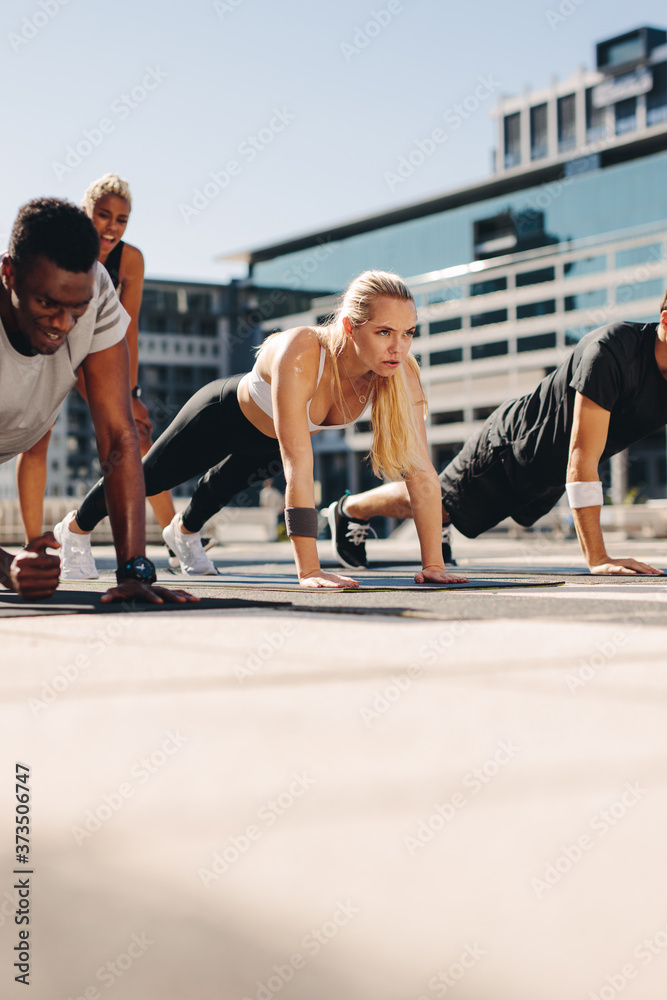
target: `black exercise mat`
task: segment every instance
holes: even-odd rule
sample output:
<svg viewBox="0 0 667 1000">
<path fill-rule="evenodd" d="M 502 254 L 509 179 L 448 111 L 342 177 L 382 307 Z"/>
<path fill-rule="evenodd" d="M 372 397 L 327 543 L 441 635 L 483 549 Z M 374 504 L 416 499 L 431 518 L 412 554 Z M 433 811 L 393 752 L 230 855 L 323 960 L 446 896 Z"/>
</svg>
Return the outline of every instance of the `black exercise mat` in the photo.
<svg viewBox="0 0 667 1000">
<path fill-rule="evenodd" d="M 291 601 L 265 601 L 236 598 L 205 598 L 193 603 L 176 603 L 148 604 L 133 602 L 122 602 L 102 603 L 101 599 L 104 589 L 98 591 L 92 590 L 81 591 L 59 590 L 50 598 L 40 601 L 29 602 L 11 592 L 0 592 L 0 618 L 84 614 L 152 613 L 177 610 L 181 612 L 204 611 L 225 611 L 246 608 L 291 608 Z"/>
</svg>

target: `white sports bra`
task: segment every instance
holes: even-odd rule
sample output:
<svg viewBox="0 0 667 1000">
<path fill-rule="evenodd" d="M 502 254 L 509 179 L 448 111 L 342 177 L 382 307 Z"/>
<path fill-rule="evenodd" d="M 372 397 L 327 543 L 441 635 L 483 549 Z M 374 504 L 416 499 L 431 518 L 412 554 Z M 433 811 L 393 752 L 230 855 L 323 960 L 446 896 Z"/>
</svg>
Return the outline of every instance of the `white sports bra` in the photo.
<svg viewBox="0 0 667 1000">
<path fill-rule="evenodd" d="M 266 414 L 273 419 L 273 406 L 271 392 L 271 385 L 265 381 L 257 369 L 257 361 L 248 375 L 247 386 L 251 397 L 258 407 Z M 324 429 L 337 428 L 343 428 L 351 425 L 362 419 L 370 404 L 368 400 L 361 414 L 354 420 L 339 424 L 325 425 L 317 425 L 310 419 L 310 408 L 312 398 L 307 403 L 306 412 L 308 423 L 308 428 L 311 433 Z M 326 349 L 321 345 L 320 352 L 320 360 L 316 388 L 316 392 L 320 383 L 326 359 Z"/>
</svg>

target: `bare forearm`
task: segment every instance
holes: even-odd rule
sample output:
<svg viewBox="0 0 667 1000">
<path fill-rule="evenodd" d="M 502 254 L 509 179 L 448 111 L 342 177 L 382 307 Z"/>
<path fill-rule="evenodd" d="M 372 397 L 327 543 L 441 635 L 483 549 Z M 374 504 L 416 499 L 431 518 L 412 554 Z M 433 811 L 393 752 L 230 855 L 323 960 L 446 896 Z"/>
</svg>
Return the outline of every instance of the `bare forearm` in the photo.
<svg viewBox="0 0 667 1000">
<path fill-rule="evenodd" d="M 443 568 L 441 536 L 442 524 L 442 502 L 440 484 L 435 472 L 406 481 L 412 508 L 412 512 L 420 543 L 422 566 Z"/>
<path fill-rule="evenodd" d="M 108 447 L 100 450 L 100 459 L 103 472 L 106 501 L 119 565 L 134 556 L 145 554 L 145 488 L 138 436 L 134 425 L 111 440 Z"/>
<path fill-rule="evenodd" d="M 576 508 L 572 511 L 574 524 L 582 552 L 589 568 L 607 562 L 609 558 L 606 549 L 600 523 L 600 506 Z"/>
</svg>

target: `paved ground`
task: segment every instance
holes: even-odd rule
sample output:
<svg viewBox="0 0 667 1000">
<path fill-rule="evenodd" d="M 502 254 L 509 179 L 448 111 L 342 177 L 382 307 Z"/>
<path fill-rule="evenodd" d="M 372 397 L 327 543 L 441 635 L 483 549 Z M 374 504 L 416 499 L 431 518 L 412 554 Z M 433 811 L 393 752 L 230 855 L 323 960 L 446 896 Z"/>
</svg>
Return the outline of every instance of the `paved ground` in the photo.
<svg viewBox="0 0 667 1000">
<path fill-rule="evenodd" d="M 205 601 L 199 609 L 97 615 L 100 585 L 66 585 L 57 599 L 38 608 L 20 607 L 10 595 L 0 598 L 2 778 L 0 917 L 0 995 L 38 1000 L 99 1000 L 420 1000 L 448 995 L 462 1000 L 609 1000 L 622 993 L 633 1000 L 664 1000 L 667 976 L 666 703 L 667 578 L 612 580 L 585 575 L 576 543 L 488 536 L 476 542 L 457 541 L 457 554 L 474 587 L 432 591 L 409 586 L 414 541 L 373 543 L 369 549 L 380 565 L 355 593 L 308 593 L 292 587 L 289 546 L 229 546 L 213 552 L 223 577 L 190 584 Z M 14 762 L 31 768 L 30 993 L 13 981 L 18 937 L 13 816 Z M 613 552 L 640 555 L 667 569 L 667 543 L 616 541 Z M 110 549 L 98 551 L 103 576 L 112 568 Z"/>
</svg>

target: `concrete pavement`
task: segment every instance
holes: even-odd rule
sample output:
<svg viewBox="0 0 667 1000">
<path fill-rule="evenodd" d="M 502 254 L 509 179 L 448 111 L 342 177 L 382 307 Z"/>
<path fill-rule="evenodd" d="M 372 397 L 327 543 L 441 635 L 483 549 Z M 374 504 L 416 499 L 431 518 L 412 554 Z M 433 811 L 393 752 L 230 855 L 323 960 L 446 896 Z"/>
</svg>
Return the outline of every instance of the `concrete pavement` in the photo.
<svg viewBox="0 0 667 1000">
<path fill-rule="evenodd" d="M 194 580 L 191 589 L 213 601 L 254 599 L 256 607 L 211 606 L 146 614 L 61 614 L 0 617 L 3 759 L 0 908 L 1 995 L 48 1000 L 190 1000 L 410 1000 L 447 996 L 463 1000 L 611 1000 L 622 993 L 637 1000 L 663 1000 L 667 961 L 664 831 L 667 819 L 666 658 L 667 578 L 614 580 L 585 576 L 576 543 L 529 536 L 518 541 L 492 535 L 476 542 L 456 541 L 462 571 L 486 588 L 428 591 L 408 586 L 414 541 L 370 543 L 370 555 L 386 564 L 364 577 L 366 593 L 319 593 L 270 587 L 292 571 L 289 545 L 226 546 L 211 553 L 234 586 Z M 31 768 L 30 994 L 14 978 L 17 897 L 13 773 L 17 761 Z M 638 555 L 667 568 L 667 543 L 615 541 L 614 554 Z M 102 584 L 66 584 L 58 600 L 96 599 Z M 97 552 L 104 576 L 112 567 L 111 551 Z M 378 578 L 408 589 L 369 590 Z M 265 583 L 241 586 L 248 572 Z"/>
</svg>

